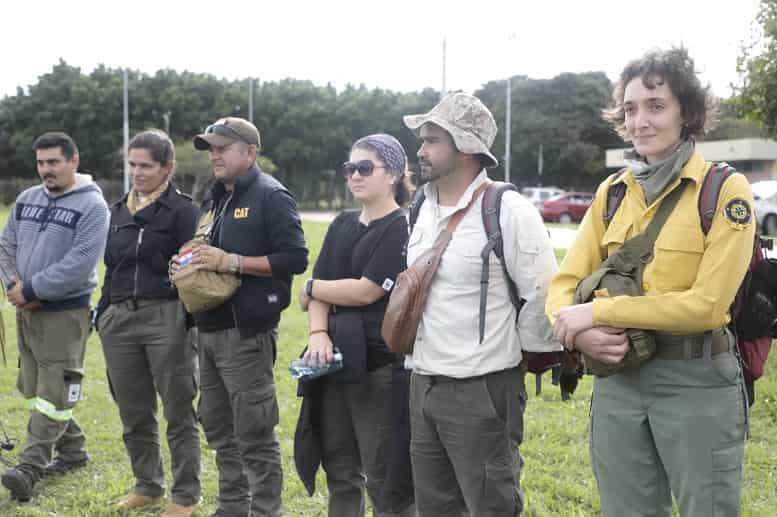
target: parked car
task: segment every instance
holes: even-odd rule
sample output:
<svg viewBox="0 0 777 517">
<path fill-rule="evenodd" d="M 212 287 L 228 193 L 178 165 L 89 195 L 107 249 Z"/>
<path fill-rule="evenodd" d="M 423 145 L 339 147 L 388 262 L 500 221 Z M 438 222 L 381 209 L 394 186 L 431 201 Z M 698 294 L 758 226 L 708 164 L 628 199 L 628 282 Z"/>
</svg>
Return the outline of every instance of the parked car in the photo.
<svg viewBox="0 0 777 517">
<path fill-rule="evenodd" d="M 777 205 L 769 199 L 762 198 L 754 192 L 754 208 L 756 220 L 761 233 L 764 235 L 773 235 L 777 234 Z"/>
<path fill-rule="evenodd" d="M 565 224 L 580 221 L 591 204 L 593 200 L 594 194 L 587 192 L 567 192 L 544 202 L 541 212 L 544 221 L 549 222 L 559 222 Z"/>
<path fill-rule="evenodd" d="M 550 199 L 565 193 L 563 189 L 552 187 L 526 187 L 521 190 L 521 194 L 532 202 L 536 206 L 539 211 L 541 211 L 544 202 Z"/>
</svg>

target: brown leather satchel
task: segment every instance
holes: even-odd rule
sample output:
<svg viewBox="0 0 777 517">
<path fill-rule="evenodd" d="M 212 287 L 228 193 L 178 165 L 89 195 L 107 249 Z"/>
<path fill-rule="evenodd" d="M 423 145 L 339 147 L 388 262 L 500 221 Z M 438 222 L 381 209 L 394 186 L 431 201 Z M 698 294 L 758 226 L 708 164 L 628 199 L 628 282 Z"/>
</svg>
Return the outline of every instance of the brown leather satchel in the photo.
<svg viewBox="0 0 777 517">
<path fill-rule="evenodd" d="M 418 327 L 432 282 L 442 256 L 450 241 L 454 231 L 472 204 L 487 187 L 488 182 L 484 182 L 473 194 L 468 205 L 454 213 L 445 229 L 441 231 L 432 247 L 424 252 L 403 272 L 398 275 L 387 305 L 381 329 L 382 336 L 391 351 L 407 355 L 412 354 Z"/>
</svg>

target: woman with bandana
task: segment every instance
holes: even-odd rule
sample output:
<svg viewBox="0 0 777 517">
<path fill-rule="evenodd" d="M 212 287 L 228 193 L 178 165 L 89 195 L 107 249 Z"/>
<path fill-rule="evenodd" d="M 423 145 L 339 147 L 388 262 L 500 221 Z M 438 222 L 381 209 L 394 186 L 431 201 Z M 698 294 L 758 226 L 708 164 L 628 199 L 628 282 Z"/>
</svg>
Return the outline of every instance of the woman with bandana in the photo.
<svg viewBox="0 0 777 517">
<path fill-rule="evenodd" d="M 569 350 L 581 352 L 589 370 L 596 374 L 591 407 L 590 450 L 604 516 L 641 515 L 672 516 L 672 495 L 682 516 L 740 515 L 743 458 L 747 421 L 747 405 L 741 370 L 735 352 L 735 340 L 726 326 L 730 319 L 729 308 L 749 266 L 754 236 L 751 189 L 745 176 L 734 173 L 722 183 L 716 205 L 710 210 L 709 227 L 703 227 L 699 209 L 707 203 L 709 192 L 701 189 L 714 164 L 706 162 L 695 146 L 695 137 L 702 134 L 715 115 L 716 99 L 700 83 L 692 60 L 684 48 L 652 51 L 624 67 L 613 93 L 614 106 L 604 116 L 632 147 L 624 169 L 608 178 L 600 187 L 551 286 L 545 311 L 554 323 L 554 334 Z M 619 269 L 620 260 L 642 270 L 633 285 L 640 291 L 626 295 L 609 289 L 623 284 L 622 276 L 604 289 L 597 279 L 603 261 Z M 621 251 L 648 247 L 635 261 Z"/>
<path fill-rule="evenodd" d="M 96 321 L 103 347 L 111 390 L 123 424 L 123 436 L 136 482 L 134 488 L 117 506 L 126 509 L 159 505 L 164 499 L 164 476 L 157 418 L 157 393 L 161 397 L 167 426 L 167 441 L 171 452 L 172 490 L 164 517 L 189 516 L 200 502 L 200 459 L 199 436 L 193 402 L 197 392 L 196 373 L 196 352 L 188 335 L 187 316 L 168 277 L 168 262 L 183 244 L 192 238 L 195 229 L 197 210 L 190 197 L 180 192 L 171 181 L 175 166 L 175 148 L 168 135 L 159 130 L 147 130 L 136 135 L 129 144 L 128 159 L 132 181 L 131 191 L 112 206 L 109 234 L 105 254 L 105 275 Z"/>
<path fill-rule="evenodd" d="M 344 211 L 330 225 L 312 275 L 300 290 L 300 303 L 309 316 L 309 341 L 302 359 L 312 367 L 332 362 L 335 346 L 342 353 L 344 368 L 340 371 L 300 385 L 306 396 L 302 413 L 314 406 L 312 425 L 329 489 L 329 515 L 333 517 L 363 516 L 365 509 L 364 492 L 365 483 L 376 515 L 413 515 L 408 450 L 398 454 L 393 446 L 401 440 L 401 430 L 396 427 L 396 406 L 406 399 L 407 374 L 400 359 L 388 349 L 380 333 L 384 311 L 397 274 L 404 269 L 402 250 L 407 237 L 407 222 L 401 206 L 408 201 L 407 157 L 400 143 L 389 134 L 375 134 L 359 139 L 351 148 L 349 159 L 341 168 L 350 192 L 362 208 Z M 404 490 L 394 484 L 396 461 L 405 458 L 406 473 L 400 481 L 405 483 Z M 298 470 L 308 486 L 312 478 Z M 296 443 L 295 456 L 300 457 L 301 445 Z"/>
</svg>

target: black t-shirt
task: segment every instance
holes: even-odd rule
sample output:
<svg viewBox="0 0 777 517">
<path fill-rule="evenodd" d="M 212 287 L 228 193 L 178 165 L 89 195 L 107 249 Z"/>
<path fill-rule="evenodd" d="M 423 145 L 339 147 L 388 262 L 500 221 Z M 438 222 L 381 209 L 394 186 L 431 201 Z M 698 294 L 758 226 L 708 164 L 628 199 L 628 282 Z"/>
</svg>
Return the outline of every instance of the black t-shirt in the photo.
<svg viewBox="0 0 777 517">
<path fill-rule="evenodd" d="M 340 214 L 329 226 L 323 245 L 313 271 L 313 279 L 333 280 L 365 277 L 384 289 L 385 295 L 373 304 L 361 307 L 364 320 L 366 343 L 366 359 L 368 372 L 393 361 L 397 358 L 387 347 L 381 335 L 381 324 L 390 293 L 399 272 L 405 270 L 401 255 L 404 244 L 407 238 L 407 221 L 400 208 L 391 213 L 366 225 L 359 222 L 360 210 L 347 210 Z"/>
</svg>

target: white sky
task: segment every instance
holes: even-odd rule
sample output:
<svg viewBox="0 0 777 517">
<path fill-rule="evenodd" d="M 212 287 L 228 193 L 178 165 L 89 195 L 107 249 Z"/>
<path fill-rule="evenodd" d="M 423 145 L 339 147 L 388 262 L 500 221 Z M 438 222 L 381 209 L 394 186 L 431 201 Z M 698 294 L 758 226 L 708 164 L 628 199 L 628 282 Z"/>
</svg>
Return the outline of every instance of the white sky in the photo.
<svg viewBox="0 0 777 517">
<path fill-rule="evenodd" d="M 759 0 L 714 1 L 706 0 L 601 1 L 521 0 L 384 0 L 380 1 L 322 0 L 305 2 L 292 0 L 215 1 L 15 0 L 3 4 L 0 14 L 0 97 L 15 94 L 16 87 L 35 83 L 39 75 L 49 72 L 59 57 L 89 73 L 100 62 L 112 68 L 129 67 L 150 73 L 162 68 L 208 73 L 231 79 L 252 76 L 268 81 L 286 78 L 309 79 L 320 86 L 330 82 L 339 89 L 348 83 L 405 91 L 419 90 L 427 86 L 440 89 L 442 81 L 442 38 L 447 37 L 446 88 L 473 91 L 487 81 L 521 73 L 533 78 L 550 78 L 562 72 L 604 71 L 613 80 L 628 60 L 639 57 L 650 47 L 684 44 L 695 59 L 704 81 L 711 83 L 716 94 L 730 96 L 729 83 L 737 81 L 736 62 L 743 41 L 750 41 Z"/>
</svg>

